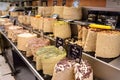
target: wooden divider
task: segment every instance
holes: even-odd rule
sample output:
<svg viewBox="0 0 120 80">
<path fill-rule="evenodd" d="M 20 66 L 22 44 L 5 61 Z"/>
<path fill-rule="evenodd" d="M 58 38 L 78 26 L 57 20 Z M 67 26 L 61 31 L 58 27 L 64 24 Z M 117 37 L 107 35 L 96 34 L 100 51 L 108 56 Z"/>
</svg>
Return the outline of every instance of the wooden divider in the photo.
<svg viewBox="0 0 120 80">
<path fill-rule="evenodd" d="M 80 4 L 81 6 L 85 6 L 98 7 L 105 7 L 106 5 L 106 0 L 80 0 Z M 72 4 L 74 0 L 66 0 L 66 6 L 72 6 Z M 48 0 L 48 6 L 52 6 L 53 4 L 53 0 Z M 62 1 L 64 0 L 57 0 L 57 5 L 60 6 L 62 5 Z"/>
</svg>

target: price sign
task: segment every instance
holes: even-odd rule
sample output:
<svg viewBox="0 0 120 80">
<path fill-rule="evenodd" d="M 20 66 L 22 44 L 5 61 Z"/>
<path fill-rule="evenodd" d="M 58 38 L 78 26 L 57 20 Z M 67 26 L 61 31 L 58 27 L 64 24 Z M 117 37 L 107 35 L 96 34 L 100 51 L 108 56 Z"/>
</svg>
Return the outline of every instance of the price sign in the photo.
<svg viewBox="0 0 120 80">
<path fill-rule="evenodd" d="M 62 46 L 62 48 L 64 44 L 64 40 L 61 38 L 57 37 L 56 40 L 56 47 L 58 48 Z"/>
<path fill-rule="evenodd" d="M 78 62 L 82 61 L 81 60 L 82 54 L 82 49 L 83 51 L 82 47 L 75 44 L 70 44 L 69 47 L 68 52 L 68 56 L 67 54 L 68 58 L 73 59 L 74 59 Z"/>
</svg>

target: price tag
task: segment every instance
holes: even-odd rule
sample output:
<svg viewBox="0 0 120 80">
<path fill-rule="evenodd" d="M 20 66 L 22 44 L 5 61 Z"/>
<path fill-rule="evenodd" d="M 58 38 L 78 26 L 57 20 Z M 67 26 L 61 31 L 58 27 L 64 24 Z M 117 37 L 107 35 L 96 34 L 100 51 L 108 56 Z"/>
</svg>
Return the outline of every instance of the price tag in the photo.
<svg viewBox="0 0 120 80">
<path fill-rule="evenodd" d="M 63 47 L 64 43 L 64 40 L 62 38 L 56 37 L 56 47 L 58 48 Z"/>
<path fill-rule="evenodd" d="M 82 49 L 83 51 L 82 47 L 75 44 L 70 44 L 69 47 L 67 57 L 71 59 L 75 59 L 77 61 L 75 62 L 80 62 L 81 61 L 82 53 Z"/>
</svg>

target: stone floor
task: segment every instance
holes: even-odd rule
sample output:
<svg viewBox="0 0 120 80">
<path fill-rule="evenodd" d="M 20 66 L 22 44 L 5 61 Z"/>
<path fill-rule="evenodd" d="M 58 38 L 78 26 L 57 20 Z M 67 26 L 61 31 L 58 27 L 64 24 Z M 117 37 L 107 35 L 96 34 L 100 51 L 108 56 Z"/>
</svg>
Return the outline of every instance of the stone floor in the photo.
<svg viewBox="0 0 120 80">
<path fill-rule="evenodd" d="M 16 79 L 12 76 L 11 75 L 11 70 L 9 66 L 5 61 L 4 57 L 1 55 L 0 56 L 0 80 L 14 80 Z"/>
</svg>

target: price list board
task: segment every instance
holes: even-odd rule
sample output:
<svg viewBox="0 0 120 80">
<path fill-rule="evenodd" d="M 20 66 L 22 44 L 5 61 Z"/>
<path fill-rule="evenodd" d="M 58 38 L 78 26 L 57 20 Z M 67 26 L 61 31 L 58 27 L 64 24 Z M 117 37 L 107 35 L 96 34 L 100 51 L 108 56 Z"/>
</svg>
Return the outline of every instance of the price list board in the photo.
<svg viewBox="0 0 120 80">
<path fill-rule="evenodd" d="M 106 0 L 106 7 L 115 8 L 120 8 L 120 0 Z"/>
</svg>

